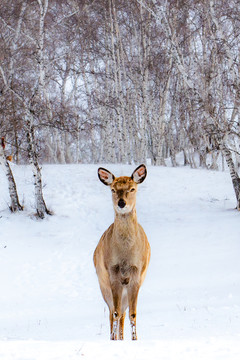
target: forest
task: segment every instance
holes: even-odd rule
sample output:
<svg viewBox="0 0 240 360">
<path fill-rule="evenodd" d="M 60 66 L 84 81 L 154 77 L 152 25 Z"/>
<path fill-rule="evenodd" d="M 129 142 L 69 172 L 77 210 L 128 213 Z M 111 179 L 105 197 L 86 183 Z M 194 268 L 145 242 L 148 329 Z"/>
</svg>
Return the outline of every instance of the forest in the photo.
<svg viewBox="0 0 240 360">
<path fill-rule="evenodd" d="M 240 260 L 239 222 L 240 210 L 240 0 L 0 0 L 0 283 L 0 359 L 9 360 L 135 360 L 204 360 L 240 360 Z M 102 235 L 114 220 L 115 213 L 110 189 L 99 181 L 97 168 L 103 167 L 116 176 L 130 176 L 139 164 L 147 165 L 146 182 L 139 184 L 137 203 L 138 221 L 143 227 L 151 247 L 150 265 L 138 301 L 137 326 L 139 342 L 131 341 L 131 325 L 125 321 L 125 341 L 109 342 L 109 312 L 101 294 L 93 261 L 94 251 Z M 132 223 L 126 218 L 122 233 L 130 232 L 123 241 L 128 244 L 120 255 L 134 254 L 129 267 L 135 273 L 136 252 L 130 247 Z"/>
<path fill-rule="evenodd" d="M 218 169 L 220 158 L 224 158 L 229 168 L 237 199 L 239 201 L 240 183 L 238 172 L 240 161 L 240 121 L 239 117 L 240 97 L 240 41 L 240 8 L 238 0 L 150 0 L 18 0 L 12 1 L 2 0 L 0 6 L 0 133 L 6 144 L 6 155 L 11 156 L 16 164 L 31 162 L 38 171 L 38 163 L 142 163 L 151 158 L 151 165 L 165 165 L 166 158 L 170 158 L 172 166 L 177 166 L 176 154 L 182 151 L 185 166 Z"/>
</svg>

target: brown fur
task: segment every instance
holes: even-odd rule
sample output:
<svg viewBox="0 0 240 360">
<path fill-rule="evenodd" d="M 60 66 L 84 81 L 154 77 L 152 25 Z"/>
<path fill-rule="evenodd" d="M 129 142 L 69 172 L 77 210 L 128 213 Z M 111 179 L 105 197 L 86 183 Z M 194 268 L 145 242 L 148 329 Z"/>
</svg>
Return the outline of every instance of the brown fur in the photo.
<svg viewBox="0 0 240 360">
<path fill-rule="evenodd" d="M 117 178 L 105 169 L 99 168 L 99 177 L 102 182 L 110 186 L 112 191 L 113 204 L 115 212 L 115 219 L 113 224 L 105 231 L 100 240 L 94 253 L 94 263 L 103 297 L 109 308 L 110 314 L 110 335 L 112 340 L 123 339 L 124 334 L 124 322 L 126 309 L 129 307 L 129 314 L 132 330 L 132 339 L 137 340 L 136 329 L 136 310 L 138 293 L 145 277 L 150 258 L 150 246 L 143 228 L 138 224 L 135 205 L 136 201 L 137 184 L 143 181 L 146 176 L 146 169 L 143 164 L 135 170 L 132 177 L 121 177 Z M 121 198 L 126 204 L 123 209 L 119 208 L 118 203 Z"/>
</svg>

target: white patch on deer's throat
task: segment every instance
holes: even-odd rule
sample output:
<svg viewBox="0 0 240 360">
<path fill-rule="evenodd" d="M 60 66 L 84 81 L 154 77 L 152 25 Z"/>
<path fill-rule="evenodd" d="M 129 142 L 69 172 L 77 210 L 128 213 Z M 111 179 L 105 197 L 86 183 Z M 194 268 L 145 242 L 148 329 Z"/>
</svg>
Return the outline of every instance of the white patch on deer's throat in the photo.
<svg viewBox="0 0 240 360">
<path fill-rule="evenodd" d="M 125 205 L 125 207 L 121 208 L 117 205 L 115 207 L 116 212 L 120 214 L 126 214 L 130 212 L 131 212 L 132 208 L 128 205 Z"/>
</svg>

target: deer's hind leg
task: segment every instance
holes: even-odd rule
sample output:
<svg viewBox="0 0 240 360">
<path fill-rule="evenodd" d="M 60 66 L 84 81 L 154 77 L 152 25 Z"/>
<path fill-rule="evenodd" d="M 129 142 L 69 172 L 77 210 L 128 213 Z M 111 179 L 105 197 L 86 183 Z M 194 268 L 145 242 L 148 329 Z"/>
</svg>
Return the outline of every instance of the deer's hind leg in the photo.
<svg viewBox="0 0 240 360">
<path fill-rule="evenodd" d="M 114 315 L 114 314 L 111 310 L 110 315 L 110 340 L 123 340 L 124 338 L 124 324 L 126 313 L 122 314 L 120 318 L 117 320 L 115 320 Z"/>
<path fill-rule="evenodd" d="M 100 287 L 103 297 L 105 301 L 108 306 L 109 310 L 110 330 L 110 340 L 115 340 L 117 339 L 113 339 L 113 303 L 112 292 L 110 286 L 110 282 L 108 287 L 106 284 L 101 284 L 100 282 Z"/>
</svg>

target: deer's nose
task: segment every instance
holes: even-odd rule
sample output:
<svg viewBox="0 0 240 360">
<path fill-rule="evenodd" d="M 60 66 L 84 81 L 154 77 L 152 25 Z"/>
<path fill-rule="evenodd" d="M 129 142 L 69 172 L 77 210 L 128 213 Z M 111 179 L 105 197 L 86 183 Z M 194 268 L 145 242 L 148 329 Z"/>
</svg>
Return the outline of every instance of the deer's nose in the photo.
<svg viewBox="0 0 240 360">
<path fill-rule="evenodd" d="M 122 198 L 118 201 L 118 205 L 120 208 L 124 208 L 126 204 L 126 203 Z"/>
</svg>

